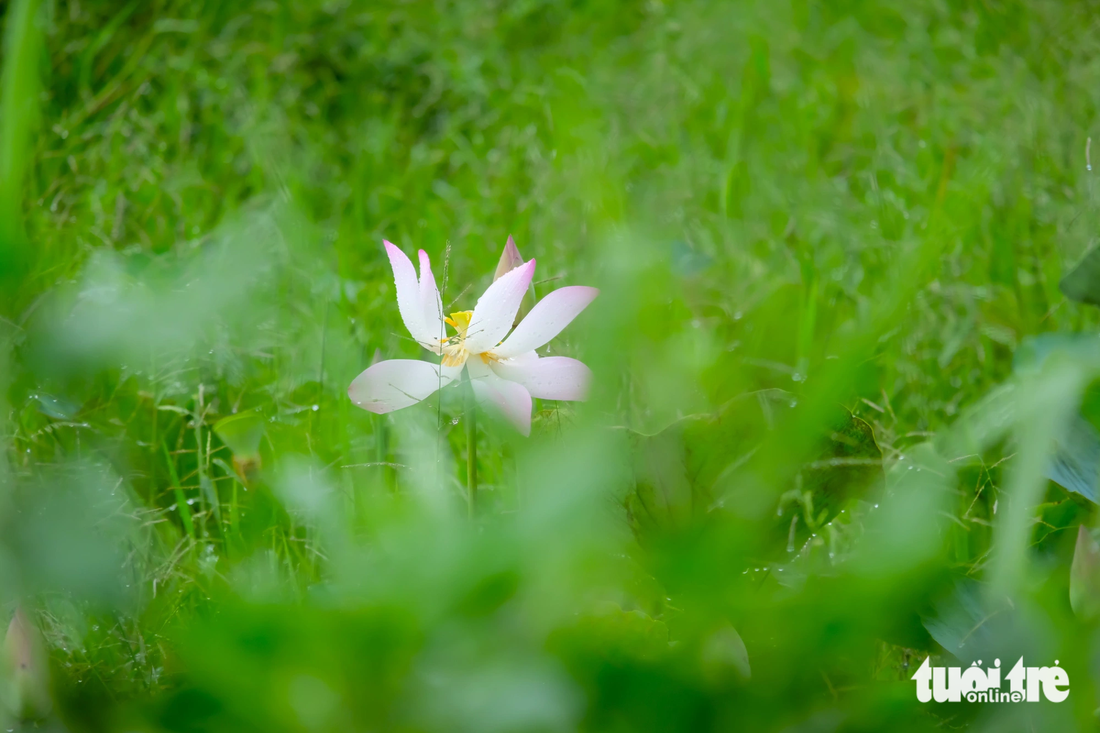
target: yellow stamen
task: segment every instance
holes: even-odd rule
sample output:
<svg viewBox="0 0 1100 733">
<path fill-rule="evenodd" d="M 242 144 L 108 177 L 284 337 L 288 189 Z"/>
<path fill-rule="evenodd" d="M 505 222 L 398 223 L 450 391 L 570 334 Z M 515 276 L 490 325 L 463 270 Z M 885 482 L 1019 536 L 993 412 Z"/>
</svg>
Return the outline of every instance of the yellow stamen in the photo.
<svg viewBox="0 0 1100 733">
<path fill-rule="evenodd" d="M 457 331 L 460 338 L 465 339 L 468 328 L 472 319 L 473 311 L 461 311 L 450 314 L 445 320 L 447 324 L 452 326 Z"/>
<path fill-rule="evenodd" d="M 455 329 L 456 335 L 444 340 L 443 345 L 442 365 L 448 367 L 455 367 L 463 365 L 468 357 L 469 353 L 464 343 L 467 337 L 467 332 L 472 319 L 473 311 L 461 311 L 450 314 L 445 320 L 446 323 Z"/>
</svg>

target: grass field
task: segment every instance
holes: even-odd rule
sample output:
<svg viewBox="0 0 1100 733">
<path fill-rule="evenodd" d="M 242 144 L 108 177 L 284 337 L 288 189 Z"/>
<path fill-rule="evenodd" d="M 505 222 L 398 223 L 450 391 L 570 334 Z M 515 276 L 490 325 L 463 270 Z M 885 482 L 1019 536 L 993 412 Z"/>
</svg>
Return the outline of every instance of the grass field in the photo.
<svg viewBox="0 0 1100 733">
<path fill-rule="evenodd" d="M 1100 566 L 1073 565 L 1079 526 L 1098 527 L 1091 424 L 1100 424 L 1098 312 L 1058 286 L 1095 242 L 1100 220 L 1090 143 L 1100 99 L 1100 34 L 1091 4 L 1064 1 L 904 2 L 588 2 L 11 0 L 5 4 L 0 117 L 0 621 L 16 617 L 1 678 L 5 729 L 93 731 L 725 731 L 1092 730 L 1100 703 L 1100 635 L 1087 603 L 1100 604 Z M 352 405 L 347 385 L 377 359 L 428 358 L 402 324 L 383 240 L 430 255 L 446 313 L 471 309 L 490 282 L 508 235 L 537 266 L 532 287 L 539 300 L 564 285 L 598 286 L 601 295 L 543 353 L 581 358 L 594 372 L 587 402 L 536 401 L 530 438 L 452 385 L 414 407 L 379 416 Z M 1064 704 L 919 703 L 910 678 L 923 660 L 963 667 L 993 658 L 1066 669 L 1072 693 Z M 1054 468 L 1082 464 L 1076 484 Z"/>
</svg>

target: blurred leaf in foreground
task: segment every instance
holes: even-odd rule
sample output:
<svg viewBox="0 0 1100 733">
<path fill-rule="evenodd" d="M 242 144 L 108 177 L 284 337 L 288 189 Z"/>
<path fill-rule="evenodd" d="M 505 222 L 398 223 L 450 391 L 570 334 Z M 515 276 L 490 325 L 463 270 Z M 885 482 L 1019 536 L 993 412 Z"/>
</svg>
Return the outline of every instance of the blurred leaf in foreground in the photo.
<svg viewBox="0 0 1100 733">
<path fill-rule="evenodd" d="M 732 673 L 734 677 L 746 680 L 751 677 L 751 667 L 747 649 L 741 637 L 733 626 L 726 624 L 715 631 L 704 641 L 701 652 L 702 671 L 712 680 L 721 681 Z"/>
<path fill-rule="evenodd" d="M 85 461 L 61 466 L 51 466 L 32 479 L 15 485 L 11 511 L 0 515 L 0 553 L 14 559 L 20 590 L 26 593 L 40 592 L 66 594 L 81 600 L 116 607 L 126 606 L 134 591 L 126 566 L 129 558 L 141 553 L 147 536 L 141 527 L 140 517 L 134 510 L 129 490 L 109 467 Z"/>
<path fill-rule="evenodd" d="M 154 259 L 102 249 L 94 252 L 74 288 L 59 288 L 48 306 L 44 305 L 39 320 L 46 327 L 37 355 L 43 368 L 66 371 L 98 364 L 146 364 L 153 356 L 162 361 L 172 354 L 187 354 L 215 322 L 232 323 L 261 313 L 257 293 L 283 259 L 274 242 L 283 241 L 279 209 L 271 208 L 227 221 L 210 237 L 181 245 L 168 256 Z"/>
<path fill-rule="evenodd" d="M 1024 339 L 1013 357 L 1013 371 L 1018 372 L 1039 369 L 1053 353 L 1063 352 L 1075 358 L 1088 361 L 1100 361 L 1100 334 L 1092 333 L 1078 333 L 1052 332 L 1039 334 Z"/>
<path fill-rule="evenodd" d="M 1071 418 L 1061 434 L 1056 437 L 1056 448 L 1047 468 L 1047 477 L 1068 491 L 1081 495 L 1094 503 L 1100 503 L 1100 435 L 1088 420 L 1078 414 Z M 1013 359 L 1013 369 L 1018 373 L 1030 373 L 1040 369 L 1051 356 L 1059 353 L 1086 363 L 1100 362 L 1100 336 L 1093 334 L 1063 333 L 1046 333 L 1025 339 Z"/>
</svg>

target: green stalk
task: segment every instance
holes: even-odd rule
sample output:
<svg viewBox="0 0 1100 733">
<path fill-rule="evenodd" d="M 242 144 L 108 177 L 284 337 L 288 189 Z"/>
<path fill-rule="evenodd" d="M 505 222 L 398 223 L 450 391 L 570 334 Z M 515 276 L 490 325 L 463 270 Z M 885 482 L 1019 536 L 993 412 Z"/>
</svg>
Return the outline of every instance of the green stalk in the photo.
<svg viewBox="0 0 1100 733">
<path fill-rule="evenodd" d="M 396 475 L 394 470 L 389 464 L 389 434 L 388 425 L 384 417 L 377 421 L 375 433 L 375 461 L 381 472 L 383 486 L 392 493 L 396 493 Z"/>
<path fill-rule="evenodd" d="M 169 472 L 173 485 L 173 489 L 179 515 L 189 537 L 194 540 L 196 536 L 194 525 L 186 497 L 181 487 L 175 465 L 169 452 L 166 444 L 161 443 L 164 452 Z"/>
<path fill-rule="evenodd" d="M 476 440 L 477 434 L 476 405 L 472 383 L 467 384 L 466 405 L 467 472 L 467 484 L 468 514 L 471 519 L 475 518 L 478 480 L 477 471 L 477 453 Z"/>
</svg>

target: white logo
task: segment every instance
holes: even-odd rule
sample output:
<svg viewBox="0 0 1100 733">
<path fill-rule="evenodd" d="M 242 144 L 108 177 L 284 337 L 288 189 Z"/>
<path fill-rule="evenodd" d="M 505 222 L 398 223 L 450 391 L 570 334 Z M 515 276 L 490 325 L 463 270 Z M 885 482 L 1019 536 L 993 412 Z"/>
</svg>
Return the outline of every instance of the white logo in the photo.
<svg viewBox="0 0 1100 733">
<path fill-rule="evenodd" d="M 917 698 L 921 702 L 958 702 L 964 698 L 969 702 L 1037 702 L 1041 700 L 1040 691 L 1045 699 L 1055 703 L 1063 702 L 1069 695 L 1069 680 L 1067 672 L 1058 666 L 1059 662 L 1055 660 L 1053 667 L 1024 667 L 1022 656 L 1003 678 L 1011 685 L 1009 690 L 1002 690 L 1001 663 L 999 659 L 995 660 L 994 667 L 983 669 L 979 660 L 964 670 L 958 667 L 931 667 L 927 657 L 912 678 L 916 683 Z"/>
</svg>

